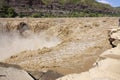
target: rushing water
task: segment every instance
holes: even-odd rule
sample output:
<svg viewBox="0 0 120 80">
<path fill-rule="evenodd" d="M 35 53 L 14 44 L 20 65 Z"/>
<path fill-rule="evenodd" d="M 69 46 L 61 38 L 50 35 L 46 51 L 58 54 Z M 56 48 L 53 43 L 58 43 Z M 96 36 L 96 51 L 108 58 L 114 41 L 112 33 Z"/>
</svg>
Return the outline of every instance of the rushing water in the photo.
<svg viewBox="0 0 120 80">
<path fill-rule="evenodd" d="M 1 57 L 0 55 L 0 60 L 3 60 L 13 55 L 26 50 L 35 50 L 45 47 L 51 47 L 55 46 L 61 42 L 60 39 L 59 39 L 55 36 L 50 36 L 48 35 L 44 32 L 42 32 L 38 34 L 30 34 L 29 36 L 25 37 L 20 36 L 17 32 L 12 32 L 10 33 L 2 31 L 1 33 L 0 31 L 0 53 Z"/>
</svg>

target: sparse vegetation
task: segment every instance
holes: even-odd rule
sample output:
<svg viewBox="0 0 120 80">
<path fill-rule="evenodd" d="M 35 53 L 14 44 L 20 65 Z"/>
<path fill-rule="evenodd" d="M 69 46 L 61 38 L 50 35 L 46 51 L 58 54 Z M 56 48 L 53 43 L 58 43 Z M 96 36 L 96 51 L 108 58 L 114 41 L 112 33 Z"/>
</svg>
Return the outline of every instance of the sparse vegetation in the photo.
<svg viewBox="0 0 120 80">
<path fill-rule="evenodd" d="M 31 17 L 38 18 L 43 16 L 39 13 L 35 13 L 34 15 L 33 13 Z"/>
<path fill-rule="evenodd" d="M 1 9 L 0 13 L 0 17 L 16 17 L 17 15 L 17 14 L 14 10 L 13 8 L 7 6 L 3 6 Z"/>
<path fill-rule="evenodd" d="M 42 0 L 43 3 L 47 5 L 48 5 L 53 1 L 51 0 Z"/>
<path fill-rule="evenodd" d="M 114 8 L 107 4 L 103 4 L 99 3 L 94 0 L 41 0 L 42 4 L 38 4 L 44 7 L 40 7 L 37 5 L 33 4 L 32 0 L 31 0 L 27 3 L 21 5 L 24 5 L 22 6 L 18 4 L 20 6 L 12 6 L 12 8 L 9 4 L 8 6 L 8 2 L 5 1 L 7 0 L 2 0 L 0 3 L 0 17 L 17 17 L 15 16 L 24 17 L 32 17 L 36 18 L 43 17 L 98 17 L 115 16 L 120 16 L 120 9 L 118 8 Z M 16 8 L 17 10 L 19 12 L 16 12 Z M 62 13 L 59 12 L 63 11 L 62 12 Z M 57 12 L 56 10 L 57 8 Z M 35 6 L 37 7 L 34 7 Z"/>
<path fill-rule="evenodd" d="M 1 0 L 0 3 L 0 17 L 13 17 L 17 16 L 17 14 L 14 10 L 14 9 L 8 6 L 6 1 L 5 0 Z"/>
</svg>

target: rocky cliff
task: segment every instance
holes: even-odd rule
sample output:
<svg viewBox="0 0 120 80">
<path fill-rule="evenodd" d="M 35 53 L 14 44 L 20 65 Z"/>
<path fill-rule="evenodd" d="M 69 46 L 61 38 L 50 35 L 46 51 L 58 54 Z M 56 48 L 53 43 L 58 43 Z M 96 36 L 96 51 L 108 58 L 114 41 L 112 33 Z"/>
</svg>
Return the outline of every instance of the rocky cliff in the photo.
<svg viewBox="0 0 120 80">
<path fill-rule="evenodd" d="M 119 13 L 119 10 L 117 10 L 111 7 L 110 5 L 104 4 L 99 3 L 94 0 L 74 0 L 76 1 L 72 0 L 2 0 L 3 3 L 0 4 L 2 4 L 6 3 L 6 5 L 8 5 L 13 8 L 14 8 L 16 12 L 20 15 L 27 15 L 25 16 L 29 15 L 29 16 L 33 14 L 38 14 L 36 15 L 40 17 L 43 16 L 49 16 L 47 17 L 54 16 L 99 16 L 98 14 L 110 15 L 114 15 Z"/>
</svg>

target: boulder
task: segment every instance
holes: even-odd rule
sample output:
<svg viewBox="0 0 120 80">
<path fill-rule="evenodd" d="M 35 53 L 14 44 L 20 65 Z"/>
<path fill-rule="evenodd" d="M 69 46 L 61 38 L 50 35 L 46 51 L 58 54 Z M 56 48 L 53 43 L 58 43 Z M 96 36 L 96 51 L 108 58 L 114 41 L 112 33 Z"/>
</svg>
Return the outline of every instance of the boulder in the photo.
<svg viewBox="0 0 120 80">
<path fill-rule="evenodd" d="M 19 67 L 20 66 L 10 64 L 0 63 L 0 80 L 34 80 L 28 73 Z"/>
<path fill-rule="evenodd" d="M 119 47 L 115 47 L 115 48 L 110 49 L 104 52 L 100 55 L 100 58 L 109 58 L 116 59 L 120 59 L 120 48 Z"/>
<path fill-rule="evenodd" d="M 34 71 L 29 71 L 28 73 L 36 80 L 56 80 L 58 78 L 63 76 L 63 75 L 51 70 L 46 71 L 48 72 L 44 72 Z"/>
<path fill-rule="evenodd" d="M 96 66 L 100 69 L 99 70 L 108 72 L 112 73 L 119 74 L 120 77 L 120 69 L 119 71 L 120 65 L 120 60 L 116 59 L 108 58 L 103 60 L 102 60 L 98 62 L 98 66 Z"/>
<path fill-rule="evenodd" d="M 115 47 L 120 43 L 120 28 L 116 28 L 118 29 L 113 29 L 109 31 L 109 40 L 112 46 Z"/>
<path fill-rule="evenodd" d="M 30 29 L 28 25 L 29 24 L 24 23 L 26 22 L 21 22 L 17 27 L 18 32 L 19 30 L 20 35 L 23 35 L 24 37 L 24 32 L 31 30 Z"/>
</svg>

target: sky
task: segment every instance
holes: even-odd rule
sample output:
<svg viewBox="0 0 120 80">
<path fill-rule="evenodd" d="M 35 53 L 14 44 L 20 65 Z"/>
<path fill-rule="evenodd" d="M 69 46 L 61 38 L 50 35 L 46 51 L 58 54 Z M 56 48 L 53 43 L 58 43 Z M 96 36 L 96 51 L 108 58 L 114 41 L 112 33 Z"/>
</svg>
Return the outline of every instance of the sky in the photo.
<svg viewBox="0 0 120 80">
<path fill-rule="evenodd" d="M 109 4 L 114 7 L 120 7 L 120 0 L 95 0 L 102 3 Z"/>
</svg>

